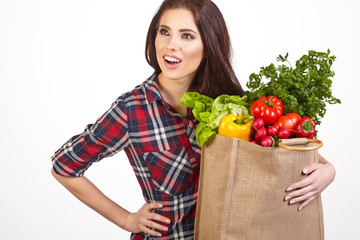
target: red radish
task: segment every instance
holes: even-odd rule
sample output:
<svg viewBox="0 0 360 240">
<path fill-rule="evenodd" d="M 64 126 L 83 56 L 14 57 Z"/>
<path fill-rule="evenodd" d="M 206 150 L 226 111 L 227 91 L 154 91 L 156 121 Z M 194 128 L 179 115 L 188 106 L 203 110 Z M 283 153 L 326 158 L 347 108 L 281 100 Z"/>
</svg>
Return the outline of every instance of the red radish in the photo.
<svg viewBox="0 0 360 240">
<path fill-rule="evenodd" d="M 273 142 L 274 142 L 272 137 L 270 136 L 266 136 L 262 138 L 261 141 L 261 146 L 266 147 L 271 147 L 273 146 Z"/>
<path fill-rule="evenodd" d="M 267 130 L 264 126 L 263 128 L 261 128 L 255 133 L 254 138 L 257 142 L 260 142 L 263 137 L 267 136 Z"/>
<path fill-rule="evenodd" d="M 281 139 L 285 139 L 289 138 L 291 133 L 290 130 L 289 130 L 285 128 L 280 128 L 278 132 L 278 137 Z"/>
<path fill-rule="evenodd" d="M 261 118 L 256 118 L 253 122 L 252 126 L 253 126 L 254 129 L 258 131 L 260 129 L 264 127 L 265 123 L 263 119 Z"/>
<path fill-rule="evenodd" d="M 258 144 L 258 142 L 254 140 L 252 140 L 251 143 Z"/>
<path fill-rule="evenodd" d="M 276 136 L 278 134 L 279 128 L 276 126 L 269 126 L 267 130 L 267 135 L 272 136 Z"/>
</svg>

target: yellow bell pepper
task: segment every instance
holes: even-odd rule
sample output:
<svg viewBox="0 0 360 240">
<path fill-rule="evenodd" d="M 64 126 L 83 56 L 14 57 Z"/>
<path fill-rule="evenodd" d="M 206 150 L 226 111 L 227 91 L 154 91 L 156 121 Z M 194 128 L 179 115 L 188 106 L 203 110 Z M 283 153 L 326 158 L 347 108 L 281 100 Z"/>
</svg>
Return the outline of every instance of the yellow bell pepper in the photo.
<svg viewBox="0 0 360 240">
<path fill-rule="evenodd" d="M 252 130 L 253 116 L 251 115 L 240 115 L 236 116 L 233 114 L 229 114 L 221 118 L 219 126 L 218 132 L 220 135 L 232 138 L 238 138 L 247 141 L 251 141 L 252 137 Z"/>
</svg>

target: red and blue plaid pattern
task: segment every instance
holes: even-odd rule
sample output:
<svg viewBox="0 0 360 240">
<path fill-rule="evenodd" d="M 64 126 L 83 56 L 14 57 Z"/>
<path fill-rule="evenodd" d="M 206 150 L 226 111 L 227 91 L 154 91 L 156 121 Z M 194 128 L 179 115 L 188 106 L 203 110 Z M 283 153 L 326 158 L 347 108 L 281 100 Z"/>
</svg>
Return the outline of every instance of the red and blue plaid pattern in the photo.
<svg viewBox="0 0 360 240">
<path fill-rule="evenodd" d="M 165 206 L 161 209 L 157 209 L 154 211 L 172 220 L 168 232 L 161 232 L 164 237 L 158 238 L 142 233 L 132 235 L 130 239 L 193 239 L 195 209 L 197 198 L 201 149 L 195 141 L 195 129 L 198 122 L 193 116 L 190 109 L 188 109 L 188 117 L 183 117 L 178 113 L 161 97 L 156 80 L 156 75 L 154 74 L 142 84 L 138 86 L 133 90 L 122 95 L 113 103 L 110 109 L 93 124 L 88 125 L 83 133 L 73 137 L 60 148 L 52 158 L 54 171 L 64 176 L 82 176 L 89 166 L 105 157 L 111 156 L 124 149 L 127 155 L 142 189 L 143 195 L 147 202 L 161 202 Z"/>
</svg>

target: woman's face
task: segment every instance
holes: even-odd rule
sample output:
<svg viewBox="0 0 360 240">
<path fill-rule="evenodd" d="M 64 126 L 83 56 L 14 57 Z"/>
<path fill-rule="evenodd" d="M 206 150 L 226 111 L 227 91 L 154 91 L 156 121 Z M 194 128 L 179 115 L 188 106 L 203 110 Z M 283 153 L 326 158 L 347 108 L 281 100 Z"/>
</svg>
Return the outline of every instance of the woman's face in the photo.
<svg viewBox="0 0 360 240">
<path fill-rule="evenodd" d="M 155 42 L 156 54 L 157 60 L 162 71 L 161 77 L 170 80 L 185 80 L 191 82 L 195 76 L 198 68 L 203 58 L 203 43 L 201 39 L 200 33 L 195 23 L 193 15 L 189 10 L 183 9 L 172 9 L 164 12 L 160 19 L 159 26 Z"/>
</svg>

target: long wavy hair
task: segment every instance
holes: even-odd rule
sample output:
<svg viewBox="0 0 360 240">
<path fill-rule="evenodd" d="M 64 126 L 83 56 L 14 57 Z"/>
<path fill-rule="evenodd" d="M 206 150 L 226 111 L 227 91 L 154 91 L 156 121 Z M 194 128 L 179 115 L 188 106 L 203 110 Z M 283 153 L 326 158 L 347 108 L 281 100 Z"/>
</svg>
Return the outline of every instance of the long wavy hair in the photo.
<svg viewBox="0 0 360 240">
<path fill-rule="evenodd" d="M 171 9 L 186 9 L 192 12 L 197 26 L 200 32 L 204 48 L 204 58 L 199 67 L 196 75 L 190 87 L 189 91 L 195 91 L 208 96 L 214 98 L 222 94 L 237 95 L 242 95 L 244 92 L 235 74 L 231 64 L 231 45 L 230 38 L 225 21 L 218 7 L 211 0 L 164 0 L 151 22 L 147 34 L 145 51 L 146 59 L 150 66 L 154 68 L 156 74 L 162 73 L 156 57 L 155 41 L 159 25 L 160 18 L 165 11 Z"/>
</svg>

